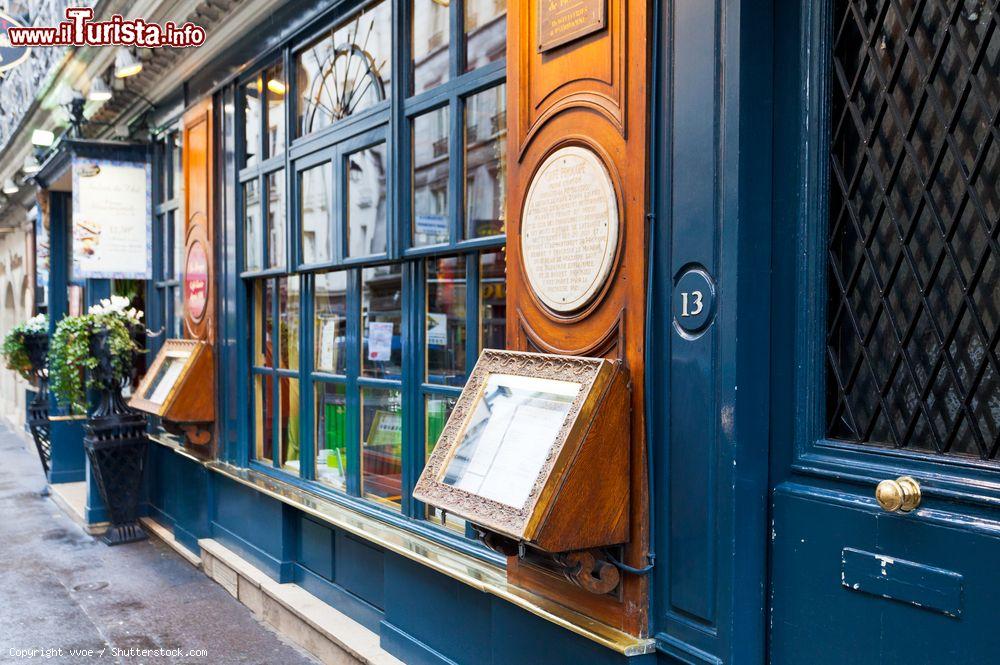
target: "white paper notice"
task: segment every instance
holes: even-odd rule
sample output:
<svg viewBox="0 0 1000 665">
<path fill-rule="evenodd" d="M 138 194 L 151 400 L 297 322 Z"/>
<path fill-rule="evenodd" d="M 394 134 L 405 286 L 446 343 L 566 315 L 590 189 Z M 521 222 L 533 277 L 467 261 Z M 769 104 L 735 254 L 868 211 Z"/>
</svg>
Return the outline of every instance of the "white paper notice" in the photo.
<svg viewBox="0 0 1000 665">
<path fill-rule="evenodd" d="M 150 279 L 151 275 L 151 221 L 148 185 L 148 166 L 144 163 L 134 163 L 94 160 L 74 159 L 73 164 L 73 270 L 75 279 L 94 278 Z"/>
<path fill-rule="evenodd" d="M 336 357 L 335 353 L 336 345 L 336 337 L 339 317 L 335 315 L 323 320 L 323 324 L 321 329 L 320 352 L 320 360 L 318 369 L 328 371 L 335 371 L 336 367 Z"/>
<path fill-rule="evenodd" d="M 372 321 L 368 323 L 368 359 L 371 361 L 388 361 L 391 357 L 391 349 L 394 323 L 388 322 Z"/>
</svg>

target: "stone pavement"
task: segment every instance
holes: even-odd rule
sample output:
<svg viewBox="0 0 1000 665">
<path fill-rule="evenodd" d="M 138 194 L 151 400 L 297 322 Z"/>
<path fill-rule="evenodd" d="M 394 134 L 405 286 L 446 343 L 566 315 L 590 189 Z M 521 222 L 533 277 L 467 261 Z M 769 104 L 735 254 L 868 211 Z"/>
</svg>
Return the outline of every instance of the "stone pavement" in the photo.
<svg viewBox="0 0 1000 665">
<path fill-rule="evenodd" d="M 37 457 L 28 451 L 28 440 L 0 424 L 0 663 L 108 663 L 163 665 L 181 663 L 288 665 L 315 665 L 313 658 L 283 640 L 222 588 L 156 539 L 111 548 L 89 536 L 46 498 L 38 496 L 45 483 Z"/>
</svg>

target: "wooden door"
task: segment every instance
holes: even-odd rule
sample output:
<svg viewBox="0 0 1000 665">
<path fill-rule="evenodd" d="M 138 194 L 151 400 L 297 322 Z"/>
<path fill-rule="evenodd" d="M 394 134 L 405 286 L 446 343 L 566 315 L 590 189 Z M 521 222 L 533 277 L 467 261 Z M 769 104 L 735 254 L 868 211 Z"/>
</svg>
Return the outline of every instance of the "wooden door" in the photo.
<svg viewBox="0 0 1000 665">
<path fill-rule="evenodd" d="M 509 4 L 508 45 L 508 254 L 508 346 L 513 349 L 620 359 L 629 373 L 631 388 L 630 515 L 629 541 L 619 554 L 631 566 L 644 567 L 648 532 L 643 403 L 645 310 L 648 114 L 650 55 L 649 43 L 651 4 L 621 0 L 517 0 Z M 541 297 L 528 276 L 522 242 L 523 207 L 534 177 L 547 160 L 565 148 L 577 148 L 601 164 L 613 189 L 618 232 L 608 266 L 573 308 L 562 308 Z M 647 631 L 648 580 L 643 576 L 623 573 L 621 585 L 611 594 L 595 595 L 567 583 L 555 575 L 512 557 L 509 562 L 510 580 L 636 636 Z M 551 260 L 557 263 L 566 259 L 557 251 Z M 567 21 L 577 15 L 582 21 Z"/>
</svg>

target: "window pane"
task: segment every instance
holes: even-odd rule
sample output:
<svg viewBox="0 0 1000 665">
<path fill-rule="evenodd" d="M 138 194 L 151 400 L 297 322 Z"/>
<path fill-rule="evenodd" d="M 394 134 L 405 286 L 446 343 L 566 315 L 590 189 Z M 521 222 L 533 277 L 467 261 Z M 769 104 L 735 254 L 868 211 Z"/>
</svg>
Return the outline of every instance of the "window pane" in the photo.
<svg viewBox="0 0 1000 665">
<path fill-rule="evenodd" d="M 272 375 L 254 375 L 255 410 L 255 459 L 264 464 L 273 465 L 273 410 Z"/>
<path fill-rule="evenodd" d="M 425 397 L 425 459 L 429 458 L 440 436 L 455 405 L 456 398 L 447 396 L 429 395 Z M 465 531 L 465 521 L 429 504 L 426 508 L 426 518 L 430 521 L 462 533 Z"/>
<path fill-rule="evenodd" d="M 182 157 L 181 136 L 181 132 L 172 132 L 168 140 L 168 145 L 171 155 L 172 176 L 171 179 L 170 198 L 179 198 L 183 190 L 183 166 Z"/>
<path fill-rule="evenodd" d="M 255 79 L 244 85 L 243 89 L 245 130 L 244 141 L 244 166 L 252 166 L 258 163 L 261 147 L 261 99 L 263 87 L 262 75 L 258 75 Z"/>
<path fill-rule="evenodd" d="M 315 328 L 315 367 L 317 371 L 344 375 L 347 371 L 346 343 L 347 325 L 346 271 L 317 274 L 315 278 L 315 302 L 314 306 Z"/>
<path fill-rule="evenodd" d="M 164 215 L 159 216 L 162 230 L 162 249 L 163 267 L 161 277 L 164 280 L 169 280 L 175 278 L 175 260 L 176 244 L 174 211 L 170 211 Z"/>
<path fill-rule="evenodd" d="M 296 59 L 298 92 L 298 135 L 302 136 L 329 126 L 341 119 L 369 108 L 389 98 L 392 54 L 392 28 L 389 2 L 383 2 L 346 21 L 298 55 Z"/>
<path fill-rule="evenodd" d="M 448 204 L 449 182 L 449 111 L 446 106 L 413 118 L 413 170 L 412 174 L 413 244 L 419 246 L 448 242 L 449 237 Z"/>
<path fill-rule="evenodd" d="M 280 170 L 266 176 L 266 181 L 268 197 L 268 268 L 281 267 L 285 265 L 286 247 L 285 190 L 284 171 Z"/>
<path fill-rule="evenodd" d="M 400 379 L 402 375 L 401 330 L 402 283 L 399 264 L 365 269 L 362 273 L 362 299 L 361 303 L 362 331 L 362 373 L 366 376 L 381 378 Z"/>
<path fill-rule="evenodd" d="M 468 71 L 505 57 L 506 47 L 506 0 L 465 0 L 465 25 L 467 56 L 466 70 Z"/>
<path fill-rule="evenodd" d="M 282 64 L 277 64 L 266 69 L 264 75 L 266 82 L 267 116 L 267 153 L 268 157 L 281 153 L 284 149 L 285 143 L 285 98 L 287 87 Z"/>
<path fill-rule="evenodd" d="M 502 234 L 504 230 L 506 151 L 506 89 L 505 84 L 468 97 L 465 112 L 465 215 L 466 237 L 471 238 Z"/>
<path fill-rule="evenodd" d="M 317 443 L 316 478 L 319 482 L 346 492 L 347 461 L 346 434 L 346 394 L 344 384 L 318 383 L 316 387 L 316 430 L 315 439 Z"/>
<path fill-rule="evenodd" d="M 498 250 L 483 253 L 480 258 L 480 350 L 487 348 L 496 349 L 506 349 L 506 268 L 504 251 Z"/>
<path fill-rule="evenodd" d="M 281 447 L 280 454 L 281 467 L 298 475 L 300 471 L 300 395 L 298 379 L 283 376 L 278 378 L 280 394 L 280 400 L 279 443 Z"/>
<path fill-rule="evenodd" d="M 280 342 L 280 368 L 296 370 L 299 366 L 299 326 L 301 308 L 300 303 L 300 279 L 297 275 L 278 279 Z"/>
<path fill-rule="evenodd" d="M 169 138 L 159 145 L 160 151 L 159 166 L 155 175 L 158 189 L 157 198 L 153 200 L 159 204 L 171 198 L 171 189 L 170 176 L 172 167 L 170 163 L 169 144 Z"/>
<path fill-rule="evenodd" d="M 413 61 L 414 72 L 413 93 L 417 94 L 447 81 L 449 77 L 449 0 L 413 0 L 412 9 L 413 22 L 412 27 Z"/>
<path fill-rule="evenodd" d="M 332 261 L 332 232 L 333 228 L 331 215 L 332 199 L 332 166 L 330 161 L 301 172 L 299 176 L 302 256 L 305 264 Z"/>
<path fill-rule="evenodd" d="M 262 367 L 274 367 L 273 327 L 274 280 L 268 279 L 255 281 L 255 326 L 254 330 L 255 344 L 254 365 Z"/>
<path fill-rule="evenodd" d="M 348 155 L 345 165 L 348 173 L 347 196 L 348 236 L 347 240 L 348 256 L 355 257 L 386 253 L 386 147 L 384 143 Z"/>
<path fill-rule="evenodd" d="M 183 294 L 181 289 L 175 286 L 168 289 L 172 293 L 173 303 L 172 319 L 168 323 L 168 329 L 173 332 L 168 335 L 175 338 L 183 338 L 183 319 L 184 315 L 183 304 Z"/>
<path fill-rule="evenodd" d="M 430 259 L 426 265 L 426 309 L 425 326 L 426 378 L 429 383 L 462 386 L 466 379 L 466 341 L 467 337 L 466 318 L 466 261 L 464 256 Z"/>
<path fill-rule="evenodd" d="M 400 390 L 388 389 L 363 388 L 361 393 L 362 413 L 362 496 L 376 499 L 398 510 L 401 491 L 402 396 Z"/>
<path fill-rule="evenodd" d="M 244 269 L 249 271 L 263 269 L 263 231 L 258 180 L 254 179 L 245 183 L 243 187 L 244 209 L 244 239 L 245 261 Z"/>
</svg>

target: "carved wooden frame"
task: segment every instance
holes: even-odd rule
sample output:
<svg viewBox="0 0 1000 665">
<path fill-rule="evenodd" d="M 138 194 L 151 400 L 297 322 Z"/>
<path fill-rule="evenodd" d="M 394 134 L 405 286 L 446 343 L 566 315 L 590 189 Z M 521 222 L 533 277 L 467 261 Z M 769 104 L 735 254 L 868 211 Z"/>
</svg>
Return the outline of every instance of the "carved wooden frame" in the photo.
<svg viewBox="0 0 1000 665">
<path fill-rule="evenodd" d="M 487 349 L 480 356 L 414 489 L 413 496 L 419 500 L 461 517 L 481 526 L 518 540 L 529 541 L 533 539 L 562 478 L 580 446 L 595 414 L 597 403 L 617 369 L 617 363 L 603 358 L 587 358 Z M 573 401 L 524 505 L 518 509 L 446 484 L 439 479 L 462 439 L 470 417 L 480 399 L 490 375 L 502 374 L 573 382 L 581 385 L 581 389 Z"/>
<path fill-rule="evenodd" d="M 164 345 L 152 364 L 141 380 L 129 402 L 130 406 L 157 416 L 163 416 L 170 408 L 177 397 L 189 374 L 197 362 L 199 356 L 204 350 L 204 345 L 197 340 L 170 339 L 165 341 Z M 167 358 L 178 357 L 170 352 L 176 350 L 190 351 L 182 369 L 162 402 L 156 403 L 149 400 L 144 397 L 154 379 Z"/>
</svg>

